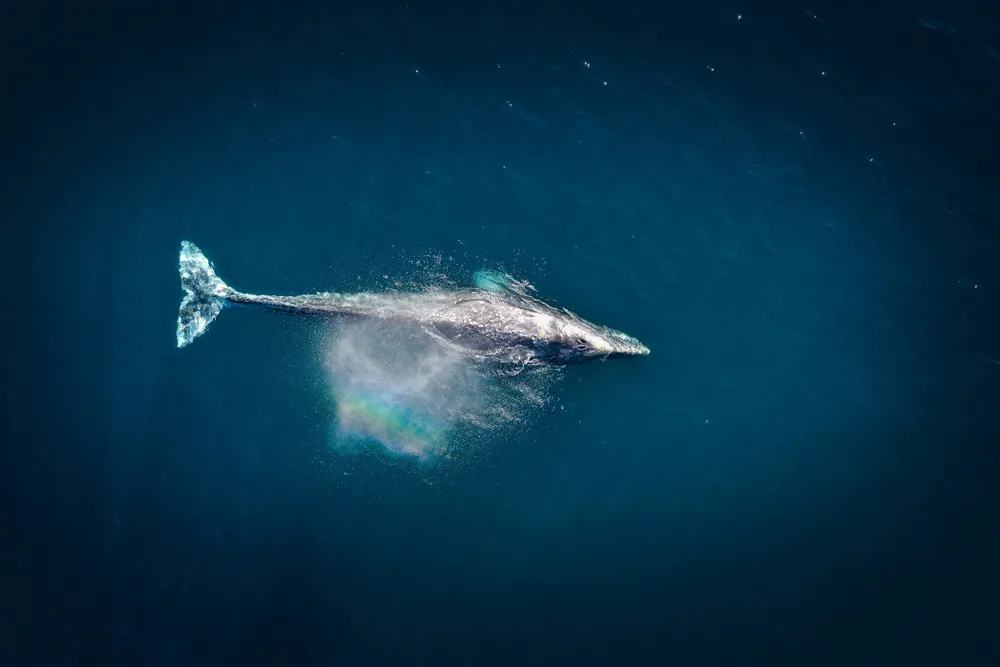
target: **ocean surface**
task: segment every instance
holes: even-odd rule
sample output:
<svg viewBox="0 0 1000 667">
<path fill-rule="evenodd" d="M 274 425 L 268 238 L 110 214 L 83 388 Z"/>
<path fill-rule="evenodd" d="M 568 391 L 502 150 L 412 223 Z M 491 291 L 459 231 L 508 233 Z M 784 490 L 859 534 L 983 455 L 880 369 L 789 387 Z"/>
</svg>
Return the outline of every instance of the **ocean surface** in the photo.
<svg viewBox="0 0 1000 667">
<path fill-rule="evenodd" d="M 968 3 L 432 3 L 391 3 L 40 4 L 19 8 L 5 24 L 4 72 L 8 75 L 6 201 L 3 571 L 0 664 L 13 666 L 403 665 L 1000 665 L 998 458 L 1000 439 L 1000 158 L 1000 25 L 994 8 Z M 227 283 L 250 293 L 289 294 L 467 287 L 478 269 L 501 270 L 534 286 L 540 298 L 641 339 L 652 355 L 501 378 L 434 357 L 402 336 L 246 309 L 227 309 L 192 346 L 176 348 L 180 241 L 198 243 Z M 410 437 L 435 445 L 408 455 L 398 443 Z"/>
</svg>

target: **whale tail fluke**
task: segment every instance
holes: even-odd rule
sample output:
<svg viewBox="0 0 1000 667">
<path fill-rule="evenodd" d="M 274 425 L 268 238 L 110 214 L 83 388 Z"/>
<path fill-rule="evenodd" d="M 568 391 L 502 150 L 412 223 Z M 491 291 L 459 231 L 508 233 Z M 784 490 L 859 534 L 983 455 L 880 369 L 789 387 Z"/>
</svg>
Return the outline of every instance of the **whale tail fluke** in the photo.
<svg viewBox="0 0 1000 667">
<path fill-rule="evenodd" d="M 177 325 L 177 348 L 184 347 L 203 334 L 209 325 L 226 305 L 226 299 L 233 291 L 216 274 L 213 266 L 198 247 L 187 241 L 183 241 L 180 248 L 179 263 L 179 273 L 182 287 L 186 293 L 180 304 Z"/>
</svg>

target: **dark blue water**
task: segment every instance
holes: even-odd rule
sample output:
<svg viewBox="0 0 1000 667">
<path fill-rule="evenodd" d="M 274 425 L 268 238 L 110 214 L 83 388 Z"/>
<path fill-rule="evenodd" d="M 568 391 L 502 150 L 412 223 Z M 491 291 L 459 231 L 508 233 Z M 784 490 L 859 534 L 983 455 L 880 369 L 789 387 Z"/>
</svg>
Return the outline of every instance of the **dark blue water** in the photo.
<svg viewBox="0 0 1000 667">
<path fill-rule="evenodd" d="M 998 132 L 1000 23 L 981 6 L 881 3 L 604 5 L 512 3 L 452 6 L 399 2 L 375 6 L 222 4 L 21 8 L 7 25 L 8 117 L 6 354 L 2 664 L 11 665 L 882 664 L 996 664 L 1000 547 L 995 507 L 1000 386 Z M 350 453 L 336 449 L 336 415 L 315 324 L 242 309 L 225 312 L 202 340 L 176 350 L 177 252 L 182 238 L 199 243 L 231 285 L 258 293 L 377 290 L 436 271 L 463 285 L 479 267 L 503 268 L 535 285 L 542 297 L 642 339 L 652 356 L 567 369 L 521 427 L 452 446 L 465 456 L 428 465 L 387 455 L 376 446 Z"/>
</svg>

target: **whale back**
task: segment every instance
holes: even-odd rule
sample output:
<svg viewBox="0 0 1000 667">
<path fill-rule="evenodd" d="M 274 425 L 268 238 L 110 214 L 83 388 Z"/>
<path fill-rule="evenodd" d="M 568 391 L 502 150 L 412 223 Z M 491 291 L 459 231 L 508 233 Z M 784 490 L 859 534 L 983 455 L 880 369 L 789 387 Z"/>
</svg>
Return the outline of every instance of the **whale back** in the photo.
<svg viewBox="0 0 1000 667">
<path fill-rule="evenodd" d="M 525 318 L 529 313 L 500 299 L 496 299 L 486 294 L 464 299 L 437 314 L 434 323 L 435 330 L 443 337 L 452 343 L 466 349 L 482 352 L 497 351 L 519 346 L 529 348 L 535 347 L 535 338 L 531 336 L 529 328 L 525 326 Z"/>
</svg>

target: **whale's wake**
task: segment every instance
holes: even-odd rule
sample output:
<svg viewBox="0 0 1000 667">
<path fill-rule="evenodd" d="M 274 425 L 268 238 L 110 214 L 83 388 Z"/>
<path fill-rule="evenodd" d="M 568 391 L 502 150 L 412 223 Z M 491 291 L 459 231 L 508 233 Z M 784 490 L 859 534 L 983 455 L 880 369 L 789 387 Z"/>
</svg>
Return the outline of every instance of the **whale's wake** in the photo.
<svg viewBox="0 0 1000 667">
<path fill-rule="evenodd" d="M 341 321 L 327 333 L 323 348 L 327 378 L 335 401 L 337 423 L 335 447 L 350 448 L 376 443 L 390 453 L 414 457 L 425 461 L 469 455 L 489 438 L 503 433 L 507 427 L 530 420 L 548 400 L 549 388 L 558 375 L 558 369 L 527 370 L 517 375 L 504 375 L 486 365 L 473 362 L 443 344 L 418 327 L 374 320 L 353 319 Z"/>
</svg>

